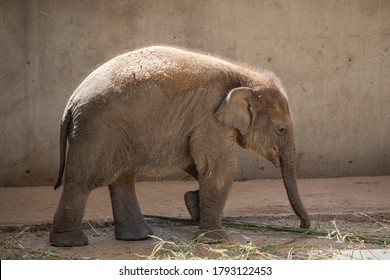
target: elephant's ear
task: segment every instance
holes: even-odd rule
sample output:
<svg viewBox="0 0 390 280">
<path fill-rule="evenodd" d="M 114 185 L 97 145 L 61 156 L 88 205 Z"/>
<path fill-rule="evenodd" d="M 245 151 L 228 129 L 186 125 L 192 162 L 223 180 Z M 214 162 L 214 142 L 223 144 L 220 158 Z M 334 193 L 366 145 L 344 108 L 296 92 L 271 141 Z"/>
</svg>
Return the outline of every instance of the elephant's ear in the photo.
<svg viewBox="0 0 390 280">
<path fill-rule="evenodd" d="M 246 133 L 249 126 L 251 122 L 251 114 L 249 108 L 249 98 L 253 91 L 251 88 L 243 87 L 232 89 L 227 96 L 220 105 L 214 114 L 218 120 L 226 125 L 239 130 L 242 135 Z"/>
</svg>

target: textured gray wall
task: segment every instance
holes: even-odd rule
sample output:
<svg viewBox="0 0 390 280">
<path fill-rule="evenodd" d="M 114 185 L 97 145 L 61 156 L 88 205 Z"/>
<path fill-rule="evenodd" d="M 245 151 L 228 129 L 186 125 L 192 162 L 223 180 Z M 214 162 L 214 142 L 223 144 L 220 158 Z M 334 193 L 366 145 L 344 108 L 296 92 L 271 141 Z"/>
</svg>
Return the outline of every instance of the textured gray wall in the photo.
<svg viewBox="0 0 390 280">
<path fill-rule="evenodd" d="M 100 0 L 92 1 L 27 1 L 5 0 L 0 2 L 0 83 L 0 186 L 52 184 L 57 174 L 59 123 L 65 104 L 75 88 L 97 66 L 116 55 L 142 46 L 156 44 L 171 44 L 208 52 L 257 67 L 269 68 L 279 75 L 288 91 L 296 125 L 297 143 L 301 177 L 322 177 L 364 175 L 390 175 L 390 0 L 355 0 L 319 1 L 305 0 L 287 1 L 223 0 L 185 1 L 181 0 L 131 1 Z M 239 149 L 238 154 L 240 169 L 236 178 L 279 178 L 279 172 L 269 163 Z"/>
</svg>

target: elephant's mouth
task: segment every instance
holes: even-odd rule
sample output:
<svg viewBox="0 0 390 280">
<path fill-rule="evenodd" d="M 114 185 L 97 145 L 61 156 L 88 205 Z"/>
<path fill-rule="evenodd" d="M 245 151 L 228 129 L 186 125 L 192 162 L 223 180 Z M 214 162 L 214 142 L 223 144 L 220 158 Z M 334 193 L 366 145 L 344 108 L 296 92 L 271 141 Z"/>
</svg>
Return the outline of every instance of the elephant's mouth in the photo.
<svg viewBox="0 0 390 280">
<path fill-rule="evenodd" d="M 274 164 L 275 168 L 280 168 L 280 158 L 279 151 L 274 145 L 272 148 L 263 150 L 257 152 L 258 155 L 263 157 L 265 158 Z"/>
</svg>

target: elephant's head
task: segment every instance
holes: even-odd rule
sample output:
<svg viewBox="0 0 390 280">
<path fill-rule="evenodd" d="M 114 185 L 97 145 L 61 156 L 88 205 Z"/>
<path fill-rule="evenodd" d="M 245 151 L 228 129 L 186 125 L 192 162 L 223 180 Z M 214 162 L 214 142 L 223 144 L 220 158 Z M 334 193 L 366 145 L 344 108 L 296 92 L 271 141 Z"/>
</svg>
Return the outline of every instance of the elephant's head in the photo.
<svg viewBox="0 0 390 280">
<path fill-rule="evenodd" d="M 310 227 L 310 219 L 303 205 L 299 195 L 297 187 L 296 168 L 296 154 L 291 114 L 289 109 L 287 97 L 281 84 L 276 81 L 270 85 L 252 88 L 246 87 L 241 87 L 231 90 L 225 99 L 221 104 L 215 113 L 216 118 L 226 125 L 238 130 L 238 144 L 244 148 L 253 150 L 259 155 L 264 157 L 273 162 L 276 167 L 280 166 L 284 183 L 290 203 L 294 211 L 301 221 L 301 227 L 306 228 Z"/>
</svg>

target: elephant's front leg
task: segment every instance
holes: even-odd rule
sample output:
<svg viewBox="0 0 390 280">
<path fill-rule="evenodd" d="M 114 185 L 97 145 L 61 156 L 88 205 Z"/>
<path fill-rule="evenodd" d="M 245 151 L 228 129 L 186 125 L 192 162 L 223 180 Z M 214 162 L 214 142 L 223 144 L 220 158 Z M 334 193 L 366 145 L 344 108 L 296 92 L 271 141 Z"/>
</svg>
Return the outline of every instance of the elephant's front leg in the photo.
<svg viewBox="0 0 390 280">
<path fill-rule="evenodd" d="M 199 225 L 200 233 L 205 238 L 213 242 L 218 242 L 227 240 L 227 235 L 226 231 L 222 226 L 222 220 L 225 204 L 234 179 L 235 169 L 235 163 L 234 159 L 231 161 L 227 161 L 222 158 L 218 160 L 216 159 L 208 162 L 205 169 L 199 172 L 199 189 L 200 211 L 200 218 Z"/>
<path fill-rule="evenodd" d="M 227 235 L 226 231 L 222 226 L 222 218 L 225 205 L 229 192 L 233 183 L 236 170 L 236 163 L 234 146 L 236 133 L 232 130 L 224 131 L 216 131 L 216 129 L 222 127 L 212 127 L 204 131 L 201 130 L 193 134 L 190 140 L 190 149 L 193 162 L 196 168 L 199 185 L 199 201 L 200 213 L 199 226 L 200 234 L 206 239 L 215 242 L 227 240 Z M 195 191 L 192 195 L 192 200 L 196 200 L 197 194 Z"/>
<path fill-rule="evenodd" d="M 141 212 L 135 192 L 134 179 L 134 175 L 126 175 L 121 176 L 113 183 L 109 185 L 111 199 L 115 226 L 115 235 L 118 240 L 140 240 L 148 238 L 153 234 L 153 230 L 146 222 Z"/>
</svg>

